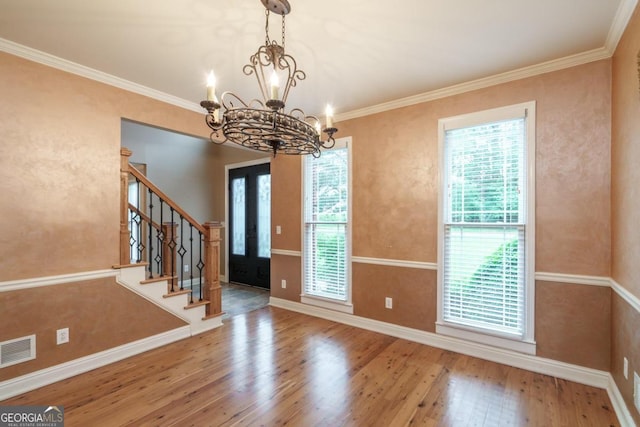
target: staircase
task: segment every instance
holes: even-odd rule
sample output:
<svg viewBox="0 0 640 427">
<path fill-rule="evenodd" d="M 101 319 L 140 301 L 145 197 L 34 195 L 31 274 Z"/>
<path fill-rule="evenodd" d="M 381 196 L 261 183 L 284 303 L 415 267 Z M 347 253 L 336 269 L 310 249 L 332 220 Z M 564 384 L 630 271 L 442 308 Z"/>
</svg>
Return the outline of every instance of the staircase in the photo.
<svg viewBox="0 0 640 427">
<path fill-rule="evenodd" d="M 184 320 L 189 324 L 192 336 L 222 325 L 222 315 L 211 316 L 206 313 L 206 305 L 211 303 L 206 300 L 190 303 L 190 290 L 167 292 L 168 282 L 167 278 L 146 279 L 146 263 L 139 263 L 122 266 L 115 266 L 120 270 L 117 279 L 118 283 Z"/>
<path fill-rule="evenodd" d="M 221 292 L 219 277 L 220 241 L 221 225 L 212 221 L 201 225 L 151 182 L 129 162 L 131 151 L 123 147 L 121 153 L 120 264 L 113 267 L 119 270 L 117 279 L 120 284 L 186 321 L 190 326 L 191 336 L 222 325 Z"/>
</svg>

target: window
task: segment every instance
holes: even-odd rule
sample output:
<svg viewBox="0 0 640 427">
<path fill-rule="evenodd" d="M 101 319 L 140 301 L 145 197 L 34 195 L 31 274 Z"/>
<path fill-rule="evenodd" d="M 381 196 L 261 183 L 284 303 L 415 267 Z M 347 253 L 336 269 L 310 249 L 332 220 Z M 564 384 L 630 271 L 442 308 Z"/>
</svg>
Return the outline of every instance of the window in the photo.
<svg viewBox="0 0 640 427">
<path fill-rule="evenodd" d="M 321 157 L 305 156 L 303 162 L 304 201 L 303 264 L 303 289 L 302 302 L 352 313 L 350 283 L 350 160 L 350 138 L 342 138 L 336 142 L 334 148 L 322 151 Z"/>
<path fill-rule="evenodd" d="M 529 353 L 536 353 L 533 340 L 534 256 L 534 161 L 535 103 L 529 103 L 440 120 L 439 125 L 440 156 L 442 179 L 440 191 L 438 270 L 439 295 L 437 332 Z"/>
</svg>

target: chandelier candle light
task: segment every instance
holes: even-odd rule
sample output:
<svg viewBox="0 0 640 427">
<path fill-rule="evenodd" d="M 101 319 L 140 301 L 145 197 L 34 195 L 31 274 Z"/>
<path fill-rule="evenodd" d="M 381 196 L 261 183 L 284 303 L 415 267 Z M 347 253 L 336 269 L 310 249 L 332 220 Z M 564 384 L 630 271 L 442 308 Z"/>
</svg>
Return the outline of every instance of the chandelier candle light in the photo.
<svg viewBox="0 0 640 427">
<path fill-rule="evenodd" d="M 330 149 L 335 143 L 333 136 L 338 130 L 333 125 L 331 106 L 327 106 L 325 128 L 316 116 L 306 115 L 300 108 L 295 108 L 286 113 L 284 108 L 290 89 L 296 86 L 297 82 L 306 78 L 306 74 L 298 68 L 295 59 L 290 55 L 285 53 L 285 17 L 291 10 L 288 0 L 260 0 L 266 9 L 265 42 L 250 58 L 250 63 L 244 66 L 243 71 L 247 76 L 254 75 L 258 82 L 263 100 L 254 99 L 247 103 L 233 93 L 228 91 L 223 93 L 219 102 L 215 92 L 215 78 L 212 71 L 207 80 L 207 99 L 199 104 L 207 110 L 206 123 L 213 131 L 210 136 L 211 141 L 217 144 L 222 144 L 229 141 L 254 150 L 273 152 L 274 157 L 279 152 L 286 154 L 311 154 L 315 157 L 319 157 L 321 148 Z M 269 39 L 269 17 L 271 11 L 282 16 L 282 45 Z M 279 73 L 286 78 L 284 86 L 280 86 Z M 269 73 L 271 69 L 268 88 L 266 78 Z M 326 141 L 321 137 L 326 133 Z"/>
</svg>

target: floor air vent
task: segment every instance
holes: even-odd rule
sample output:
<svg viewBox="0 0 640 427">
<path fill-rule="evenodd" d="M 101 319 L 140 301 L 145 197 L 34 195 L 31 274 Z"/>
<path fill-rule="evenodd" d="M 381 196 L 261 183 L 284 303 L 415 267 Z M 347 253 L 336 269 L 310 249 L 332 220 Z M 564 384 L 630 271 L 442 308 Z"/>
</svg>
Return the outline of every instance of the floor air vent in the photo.
<svg viewBox="0 0 640 427">
<path fill-rule="evenodd" d="M 36 351 L 35 340 L 36 336 L 34 335 L 24 337 L 3 342 L 0 343 L 0 368 L 2 368 L 29 360 L 35 359 Z"/>
</svg>

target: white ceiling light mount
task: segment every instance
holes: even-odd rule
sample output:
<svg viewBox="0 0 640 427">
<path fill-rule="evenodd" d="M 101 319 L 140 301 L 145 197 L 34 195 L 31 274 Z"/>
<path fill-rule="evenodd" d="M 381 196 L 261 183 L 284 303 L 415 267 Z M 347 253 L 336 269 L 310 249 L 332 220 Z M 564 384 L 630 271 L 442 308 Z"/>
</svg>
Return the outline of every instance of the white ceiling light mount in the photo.
<svg viewBox="0 0 640 427">
<path fill-rule="evenodd" d="M 207 85 L 207 99 L 199 104 L 207 110 L 206 123 L 212 129 L 211 138 L 212 142 L 219 144 L 229 141 L 255 150 L 273 152 L 274 156 L 279 152 L 286 154 L 311 154 L 319 157 L 321 148 L 331 148 L 335 142 L 333 136 L 337 131 L 332 122 L 331 108 L 327 107 L 326 121 L 324 128 L 316 116 L 306 115 L 300 108 L 293 108 L 288 113 L 284 110 L 290 89 L 296 86 L 297 82 L 306 79 L 306 74 L 297 65 L 295 59 L 285 52 L 285 17 L 291 10 L 288 0 L 260 0 L 265 8 L 265 42 L 250 58 L 250 62 L 242 68 L 246 76 L 255 75 L 263 99 L 254 99 L 247 103 L 233 93 L 228 91 L 223 93 L 219 101 L 215 93 L 215 78 L 211 72 Z M 271 12 L 282 16 L 282 36 L 281 45 L 269 38 L 269 16 Z M 285 81 L 281 91 L 280 81 Z M 322 140 L 324 133 L 327 140 Z"/>
</svg>

